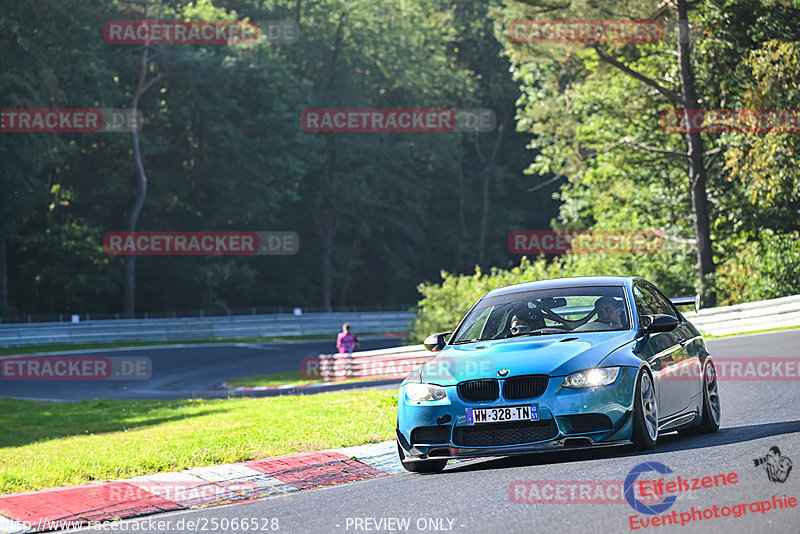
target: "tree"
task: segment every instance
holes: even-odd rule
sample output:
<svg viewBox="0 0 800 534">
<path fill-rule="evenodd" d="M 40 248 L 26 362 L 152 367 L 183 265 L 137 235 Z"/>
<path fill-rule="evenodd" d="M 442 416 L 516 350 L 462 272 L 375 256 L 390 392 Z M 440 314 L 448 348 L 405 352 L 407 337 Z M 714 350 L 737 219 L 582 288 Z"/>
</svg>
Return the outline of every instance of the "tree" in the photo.
<svg viewBox="0 0 800 534">
<path fill-rule="evenodd" d="M 533 167 L 540 172 L 550 170 L 555 159 L 563 161 L 567 169 L 564 174 L 587 172 L 587 163 L 599 155 L 624 147 L 666 156 L 683 158 L 688 164 L 688 176 L 694 237 L 698 285 L 702 306 L 713 306 L 717 300 L 713 283 L 715 268 L 712 252 L 706 186 L 705 157 L 720 150 L 703 151 L 703 136 L 698 132 L 690 132 L 687 120 L 686 151 L 639 142 L 633 135 L 625 135 L 600 147 L 588 149 L 574 146 L 567 135 L 556 143 L 562 148 L 550 154 L 543 152 L 537 165 Z M 652 56 L 670 54 L 669 46 L 659 44 L 636 47 L 625 45 L 596 43 L 591 47 L 600 61 L 636 81 L 677 107 L 687 110 L 699 109 L 700 103 L 697 93 L 690 47 L 688 7 L 686 0 L 676 0 L 675 8 L 677 52 L 679 89 L 670 88 L 662 78 L 646 71 L 653 68 Z M 521 77 L 529 71 L 552 76 L 551 91 L 567 96 L 574 87 L 594 78 L 607 77 L 583 47 L 576 45 L 555 46 L 544 54 L 544 59 L 536 59 L 542 47 L 526 47 L 511 43 L 505 34 L 499 32 L 497 36 L 506 40 L 509 55 L 514 59 Z M 548 18 L 583 19 L 608 18 L 667 18 L 666 14 L 654 5 L 646 6 L 619 5 L 613 13 L 604 8 L 598 10 L 593 3 L 581 3 L 568 6 L 554 6 L 541 3 L 530 3 L 524 6 L 518 2 L 509 2 L 509 6 L 499 16 L 505 22 L 504 29 L 508 28 L 508 23 L 522 13 L 547 13 Z M 577 131 L 581 129 L 572 116 L 569 121 Z M 650 104 L 655 110 L 662 106 L 657 101 Z M 542 82 L 534 78 L 529 82 L 537 85 Z M 626 116 L 624 110 L 619 110 L 618 115 Z M 668 66 L 662 61 L 657 61 L 663 67 Z M 563 52 L 563 57 L 557 58 L 559 52 Z"/>
<path fill-rule="evenodd" d="M 134 120 L 131 134 L 136 181 L 136 193 L 128 213 L 126 230 L 130 232 L 136 231 L 137 223 L 145 202 L 147 194 L 147 178 L 141 155 L 139 125 Z M 134 118 L 139 111 L 139 102 L 143 94 L 162 78 L 162 74 L 149 75 L 153 58 L 150 54 L 150 44 L 144 44 L 142 48 L 138 81 L 131 97 L 131 113 Z M 123 294 L 123 314 L 128 317 L 133 317 L 135 312 L 135 295 L 136 279 L 135 270 L 137 255 L 127 255 L 125 263 Z M 147 20 L 147 11 L 145 10 L 143 20 Z"/>
</svg>

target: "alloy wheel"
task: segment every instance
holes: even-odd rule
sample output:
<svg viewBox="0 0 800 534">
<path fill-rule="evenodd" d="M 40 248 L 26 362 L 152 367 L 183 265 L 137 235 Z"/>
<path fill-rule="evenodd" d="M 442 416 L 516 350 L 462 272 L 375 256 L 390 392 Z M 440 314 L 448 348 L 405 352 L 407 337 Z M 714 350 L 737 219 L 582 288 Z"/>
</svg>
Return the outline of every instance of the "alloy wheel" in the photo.
<svg viewBox="0 0 800 534">
<path fill-rule="evenodd" d="M 715 424 L 719 426 L 721 410 L 721 406 L 716 372 L 713 363 L 709 362 L 706 367 L 706 370 L 704 374 L 705 385 L 709 406 L 709 412 Z"/>
<path fill-rule="evenodd" d="M 649 436 L 651 440 L 656 440 L 658 435 L 658 420 L 657 405 L 652 381 L 648 372 L 643 372 L 641 377 L 640 386 L 640 400 L 646 428 Z"/>
</svg>

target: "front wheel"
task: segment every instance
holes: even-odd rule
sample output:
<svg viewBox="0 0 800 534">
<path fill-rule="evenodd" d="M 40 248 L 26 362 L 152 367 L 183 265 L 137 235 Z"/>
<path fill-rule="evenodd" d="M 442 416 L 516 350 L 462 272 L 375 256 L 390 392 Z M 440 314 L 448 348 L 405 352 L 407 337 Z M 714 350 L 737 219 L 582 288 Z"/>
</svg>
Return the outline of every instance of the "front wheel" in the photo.
<svg viewBox="0 0 800 534">
<path fill-rule="evenodd" d="M 634 422 L 632 440 L 635 450 L 645 450 L 652 449 L 656 446 L 658 435 L 658 410 L 655 391 L 652 379 L 647 369 L 642 369 L 638 375 L 634 398 Z"/>
<path fill-rule="evenodd" d="M 406 461 L 404 452 L 398 441 L 397 445 L 399 458 L 403 467 L 409 472 L 422 473 L 432 473 L 441 472 L 447 464 L 447 460 L 436 460 L 414 461 Z"/>
</svg>

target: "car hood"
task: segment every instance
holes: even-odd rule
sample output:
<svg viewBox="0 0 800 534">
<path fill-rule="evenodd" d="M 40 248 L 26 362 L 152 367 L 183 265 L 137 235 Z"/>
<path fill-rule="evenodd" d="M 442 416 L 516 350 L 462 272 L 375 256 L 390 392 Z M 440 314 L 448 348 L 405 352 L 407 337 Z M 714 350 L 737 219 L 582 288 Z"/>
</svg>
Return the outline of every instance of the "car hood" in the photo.
<svg viewBox="0 0 800 534">
<path fill-rule="evenodd" d="M 421 381 L 445 385 L 453 385 L 461 381 L 483 378 L 497 378 L 499 369 L 508 369 L 507 377 L 531 374 L 543 374 L 553 376 L 563 376 L 598 365 L 608 354 L 625 344 L 635 340 L 634 331 L 616 331 L 612 332 L 587 332 L 474 342 L 461 345 L 449 345 L 421 367 Z"/>
</svg>

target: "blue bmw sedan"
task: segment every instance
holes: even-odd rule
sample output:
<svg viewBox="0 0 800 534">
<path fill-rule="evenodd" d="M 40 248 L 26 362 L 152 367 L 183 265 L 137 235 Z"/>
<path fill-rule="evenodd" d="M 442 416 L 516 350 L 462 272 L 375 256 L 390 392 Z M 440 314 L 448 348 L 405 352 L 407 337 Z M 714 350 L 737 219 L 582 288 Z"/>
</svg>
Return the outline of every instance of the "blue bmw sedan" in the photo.
<svg viewBox="0 0 800 534">
<path fill-rule="evenodd" d="M 415 472 L 441 472 L 449 459 L 512 455 L 571 448 L 629 445 L 641 450 L 655 447 L 660 434 L 673 431 L 685 433 L 715 432 L 720 425 L 720 399 L 713 361 L 698 330 L 679 312 L 677 306 L 695 304 L 695 298 L 667 298 L 652 283 L 637 277 L 572 277 L 521 284 L 492 290 L 474 304 L 453 332 L 434 334 L 425 339 L 425 347 L 437 354 L 402 383 L 398 395 L 397 441 L 399 457 L 407 470 Z"/>
</svg>

